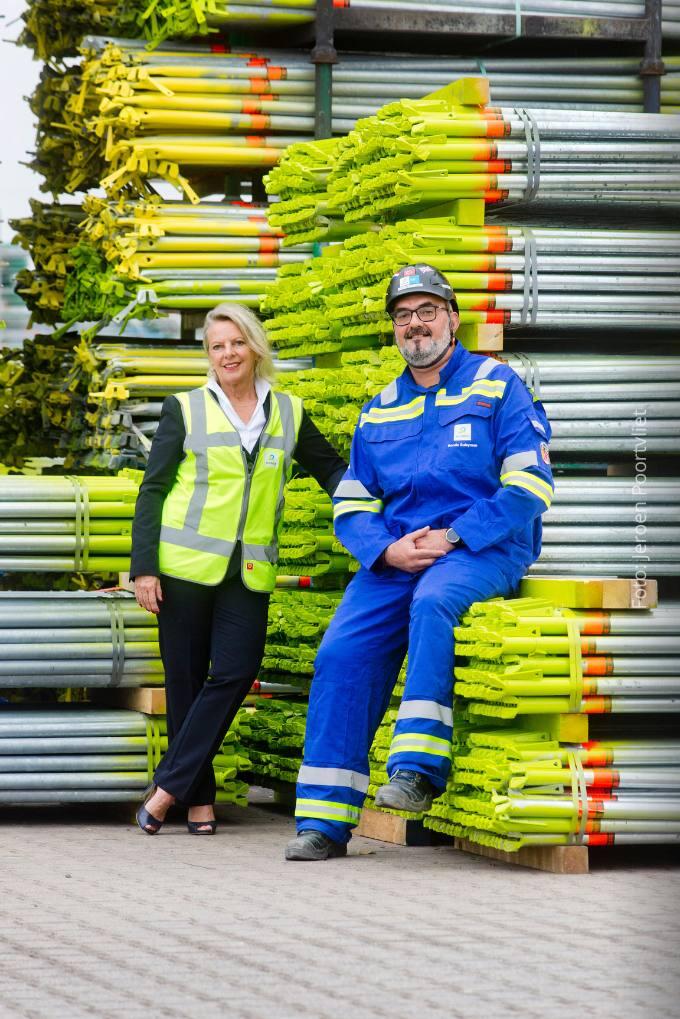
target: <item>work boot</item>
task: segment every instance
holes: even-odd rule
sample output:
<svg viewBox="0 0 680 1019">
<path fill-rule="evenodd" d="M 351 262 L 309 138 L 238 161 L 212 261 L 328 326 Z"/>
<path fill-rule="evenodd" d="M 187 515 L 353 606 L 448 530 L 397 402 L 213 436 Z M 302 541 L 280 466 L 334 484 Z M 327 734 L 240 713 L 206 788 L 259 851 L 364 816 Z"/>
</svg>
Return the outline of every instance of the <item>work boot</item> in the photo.
<svg viewBox="0 0 680 1019">
<path fill-rule="evenodd" d="M 437 792 L 427 777 L 420 773 L 408 770 L 397 770 L 391 778 L 389 783 L 379 788 L 375 797 L 376 806 L 415 813 L 422 813 L 428 811 Z"/>
<path fill-rule="evenodd" d="M 306 830 L 299 833 L 296 838 L 289 842 L 285 850 L 285 859 L 293 861 L 312 861 L 323 860 L 336 857 L 343 857 L 347 855 L 347 848 L 346 844 L 336 842 L 318 830 Z"/>
</svg>

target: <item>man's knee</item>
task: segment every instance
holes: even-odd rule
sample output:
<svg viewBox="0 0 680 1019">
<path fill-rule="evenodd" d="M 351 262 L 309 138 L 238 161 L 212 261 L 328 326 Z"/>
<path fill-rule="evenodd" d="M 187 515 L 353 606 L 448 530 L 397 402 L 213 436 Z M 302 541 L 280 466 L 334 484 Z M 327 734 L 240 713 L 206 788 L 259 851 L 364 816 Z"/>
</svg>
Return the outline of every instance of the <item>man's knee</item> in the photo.
<svg viewBox="0 0 680 1019">
<path fill-rule="evenodd" d="M 316 656 L 314 664 L 315 676 L 315 681 L 336 681 L 340 676 L 349 683 L 356 668 L 356 654 L 353 648 L 352 642 L 345 639 L 336 639 L 331 637 L 322 641 Z"/>
<path fill-rule="evenodd" d="M 430 587 L 416 592 L 411 605 L 411 620 L 428 622 L 433 626 L 439 625 L 454 626 L 458 624 L 460 618 L 474 600 L 473 596 L 468 596 L 464 589 L 444 591 L 435 587 Z"/>
</svg>

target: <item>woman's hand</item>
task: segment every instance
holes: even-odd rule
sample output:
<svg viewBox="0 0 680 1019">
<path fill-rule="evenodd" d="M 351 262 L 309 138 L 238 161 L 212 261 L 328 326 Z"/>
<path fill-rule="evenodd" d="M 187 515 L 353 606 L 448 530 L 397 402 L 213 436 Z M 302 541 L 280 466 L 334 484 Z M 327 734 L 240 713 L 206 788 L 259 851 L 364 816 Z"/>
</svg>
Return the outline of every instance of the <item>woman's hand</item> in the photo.
<svg viewBox="0 0 680 1019">
<path fill-rule="evenodd" d="M 158 615 L 160 606 L 159 603 L 163 601 L 160 579 L 158 577 L 147 575 L 135 577 L 134 584 L 135 596 L 138 603 L 141 607 L 152 613 Z"/>
</svg>

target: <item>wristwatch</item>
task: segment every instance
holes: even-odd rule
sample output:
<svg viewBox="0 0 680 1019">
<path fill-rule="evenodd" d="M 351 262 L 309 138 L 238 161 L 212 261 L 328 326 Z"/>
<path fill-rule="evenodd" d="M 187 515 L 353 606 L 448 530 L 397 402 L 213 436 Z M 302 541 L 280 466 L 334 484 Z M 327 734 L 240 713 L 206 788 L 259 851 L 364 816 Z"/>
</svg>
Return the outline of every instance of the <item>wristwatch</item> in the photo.
<svg viewBox="0 0 680 1019">
<path fill-rule="evenodd" d="M 452 546 L 456 547 L 462 544 L 462 539 L 453 528 L 450 528 L 445 531 L 445 538 Z"/>
</svg>

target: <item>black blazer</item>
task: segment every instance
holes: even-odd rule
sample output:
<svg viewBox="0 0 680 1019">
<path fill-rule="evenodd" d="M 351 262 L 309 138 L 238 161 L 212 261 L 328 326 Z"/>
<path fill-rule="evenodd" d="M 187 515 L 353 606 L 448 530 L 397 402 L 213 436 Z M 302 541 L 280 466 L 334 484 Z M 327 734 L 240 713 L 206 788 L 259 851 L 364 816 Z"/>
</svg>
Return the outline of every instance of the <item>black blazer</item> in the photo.
<svg viewBox="0 0 680 1019">
<path fill-rule="evenodd" d="M 130 576 L 159 575 L 158 552 L 163 504 L 174 483 L 179 465 L 184 457 L 183 447 L 186 431 L 179 401 L 172 395 L 165 399 L 137 500 L 132 528 L 132 546 Z M 315 478 L 331 497 L 348 466 L 336 452 L 304 409 L 294 457 L 303 469 Z M 240 570 L 240 546 L 232 556 L 228 572 L 231 577 Z M 270 416 L 271 392 L 264 401 L 265 419 Z M 250 462 L 257 456 L 259 439 L 251 454 L 245 453 Z"/>
</svg>

